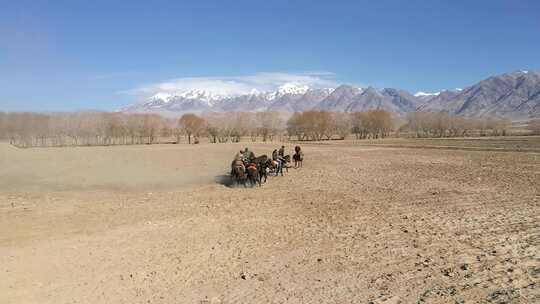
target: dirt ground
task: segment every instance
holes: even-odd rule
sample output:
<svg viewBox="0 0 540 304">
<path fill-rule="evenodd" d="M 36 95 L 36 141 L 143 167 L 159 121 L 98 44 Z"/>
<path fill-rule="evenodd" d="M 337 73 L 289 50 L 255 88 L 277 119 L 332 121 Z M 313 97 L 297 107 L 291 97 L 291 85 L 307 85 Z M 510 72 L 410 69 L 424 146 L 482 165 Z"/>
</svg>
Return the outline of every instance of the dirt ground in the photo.
<svg viewBox="0 0 540 304">
<path fill-rule="evenodd" d="M 522 138 L 527 150 L 520 149 L 512 139 L 443 142 L 445 147 L 420 140 L 365 142 L 331 142 L 303 145 L 306 157 L 303 169 L 290 169 L 284 177 L 272 177 L 259 189 L 228 188 L 224 183 L 230 161 L 236 151 L 248 144 L 221 144 L 27 149 L 21 150 L 0 143 L 0 303 L 376 303 L 540 303 L 540 152 L 540 138 Z M 276 144 L 249 144 L 257 154 L 270 154 Z"/>
</svg>

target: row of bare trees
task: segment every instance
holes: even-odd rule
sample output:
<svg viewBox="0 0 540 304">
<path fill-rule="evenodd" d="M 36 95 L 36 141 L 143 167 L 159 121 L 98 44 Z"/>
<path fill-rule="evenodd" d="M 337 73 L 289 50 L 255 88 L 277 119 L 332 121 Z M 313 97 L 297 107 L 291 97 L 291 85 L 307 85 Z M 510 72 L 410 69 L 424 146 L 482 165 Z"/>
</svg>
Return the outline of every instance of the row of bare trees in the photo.
<svg viewBox="0 0 540 304">
<path fill-rule="evenodd" d="M 489 118 L 471 118 L 440 112 L 412 112 L 407 114 L 406 118 L 406 122 L 399 130 L 411 132 L 413 137 L 453 137 L 478 136 L 497 136 L 506 135 L 511 123 L 509 120 L 487 117 Z"/>
<path fill-rule="evenodd" d="M 207 136 L 210 143 L 239 142 L 242 137 L 248 137 L 253 141 L 260 139 L 263 141 L 272 141 L 278 135 L 282 134 L 283 126 L 284 122 L 279 113 L 275 112 L 259 112 L 255 113 L 245 112 L 229 112 L 225 113 L 206 113 L 202 116 L 198 116 L 194 114 L 184 114 L 179 121 L 179 126 L 188 139 L 188 143 L 191 143 L 191 137 L 194 136 L 194 143 L 198 143 L 201 136 Z"/>
<path fill-rule="evenodd" d="M 233 142 L 239 142 L 242 137 L 249 137 L 251 141 L 255 141 L 259 139 L 263 141 L 270 141 L 275 140 L 276 136 L 281 135 L 284 128 L 284 120 L 278 112 L 267 111 L 254 113 L 244 112 L 212 113 L 206 114 L 202 117 L 208 122 L 207 134 L 211 143 L 221 143 L 230 141 Z"/>
<path fill-rule="evenodd" d="M 120 144 L 150 144 L 155 142 L 158 137 L 170 135 L 175 123 L 156 114 L 132 114 L 101 112 L 84 112 L 47 114 L 26 112 L 15 112 L 13 113 L 0 113 L 0 138 L 7 139 L 10 143 L 20 147 L 49 146 L 111 145 Z"/>
<path fill-rule="evenodd" d="M 393 121 L 390 113 L 382 110 L 373 110 L 374 111 L 348 113 L 319 111 L 310 111 L 299 113 L 294 113 L 287 123 L 287 132 L 289 136 L 294 136 L 298 140 L 304 140 L 343 139 L 351 133 L 355 134 L 357 139 L 376 138 L 382 138 L 388 136 L 393 129 Z"/>
<path fill-rule="evenodd" d="M 56 146 L 151 144 L 166 142 L 180 142 L 182 138 L 186 137 L 188 143 L 198 143 L 201 137 L 208 136 L 210 142 L 239 142 L 240 138 L 248 136 L 254 141 L 260 138 L 264 141 L 273 140 L 276 135 L 280 134 L 284 128 L 284 121 L 277 112 L 245 113 L 210 113 L 200 116 L 193 114 L 186 114 L 179 118 L 166 118 L 156 114 L 95 112 L 55 113 L 47 114 L 27 112 L 0 113 L 0 140 L 8 140 L 11 144 L 21 147 Z"/>
<path fill-rule="evenodd" d="M 58 146 L 150 144 L 165 142 L 180 142 L 185 136 L 187 143 L 198 143 L 202 137 L 207 137 L 210 143 L 237 142 L 246 137 L 253 141 L 271 141 L 287 135 L 289 139 L 302 140 L 316 140 L 343 139 L 352 133 L 358 139 L 372 139 L 388 137 L 394 129 L 395 121 L 390 113 L 381 110 L 346 113 L 319 111 L 310 111 L 293 114 L 286 122 L 278 112 L 248 112 L 206 113 L 202 115 L 186 114 L 179 118 L 166 118 L 156 114 L 93 112 L 55 113 L 50 114 L 23 112 L 6 113 L 0 112 L 0 140 L 9 140 L 12 144 L 22 147 L 47 146 Z M 499 135 L 506 135 L 510 122 L 506 120 L 490 118 L 469 118 L 442 113 L 414 112 L 407 115 L 405 121 L 397 131 L 415 137 L 445 137 Z M 540 120 L 532 120 L 527 127 L 531 133 L 540 135 Z"/>
</svg>

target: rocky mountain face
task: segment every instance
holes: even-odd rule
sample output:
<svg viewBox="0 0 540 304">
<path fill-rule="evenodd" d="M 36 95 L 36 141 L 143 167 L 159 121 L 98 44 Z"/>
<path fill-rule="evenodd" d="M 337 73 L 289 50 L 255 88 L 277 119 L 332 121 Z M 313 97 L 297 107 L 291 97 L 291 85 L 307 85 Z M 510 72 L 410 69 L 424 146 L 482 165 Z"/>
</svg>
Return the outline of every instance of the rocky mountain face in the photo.
<svg viewBox="0 0 540 304">
<path fill-rule="evenodd" d="M 492 116 L 517 119 L 540 117 L 540 71 L 517 71 L 515 72 L 490 77 L 462 90 L 446 90 L 436 93 L 419 92 L 413 95 L 407 91 L 391 88 L 377 89 L 372 87 L 360 88 L 348 85 L 342 85 L 335 88 L 310 88 L 304 85 L 287 84 L 271 92 L 258 92 L 237 96 L 218 96 L 205 91 L 196 90 L 173 94 L 158 93 L 144 102 L 126 107 L 121 111 L 130 112 L 167 112 L 180 113 L 184 112 L 263 111 L 268 110 L 284 112 L 291 112 L 313 110 L 339 111 L 348 112 L 382 109 L 399 114 L 416 111 L 448 112 L 454 114 L 468 116 Z"/>
<path fill-rule="evenodd" d="M 469 116 L 490 116 L 503 117 L 513 119 L 536 117 L 540 116 L 540 72 L 536 71 L 518 71 L 514 72 L 490 77 L 474 85 L 457 92 L 443 92 L 438 96 L 425 102 L 419 109 L 429 111 L 443 111 L 455 114 Z"/>
</svg>

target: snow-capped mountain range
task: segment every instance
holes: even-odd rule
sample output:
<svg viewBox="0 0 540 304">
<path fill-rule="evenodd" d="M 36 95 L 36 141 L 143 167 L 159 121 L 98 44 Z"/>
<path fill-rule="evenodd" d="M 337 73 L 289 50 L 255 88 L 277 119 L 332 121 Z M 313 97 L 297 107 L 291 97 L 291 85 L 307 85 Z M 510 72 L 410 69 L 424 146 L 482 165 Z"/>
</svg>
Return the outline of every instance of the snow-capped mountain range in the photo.
<svg viewBox="0 0 540 304">
<path fill-rule="evenodd" d="M 286 83 L 273 91 L 268 91 L 260 92 L 254 88 L 249 94 L 237 95 L 218 95 L 206 90 L 189 90 L 173 94 L 169 93 L 157 93 L 141 103 L 132 105 L 126 107 L 121 111 L 132 112 L 163 111 L 181 112 L 224 111 L 262 111 L 266 110 L 287 111 L 302 111 L 314 107 L 318 102 L 327 97 L 334 91 L 334 88 L 313 89 L 306 85 L 290 83 Z"/>
<path fill-rule="evenodd" d="M 173 94 L 169 93 L 157 93 L 143 102 L 125 107 L 122 111 L 129 112 L 165 112 L 174 113 L 197 112 L 252 111 L 264 111 L 268 110 L 284 112 L 315 110 L 340 111 L 349 112 L 382 109 L 401 114 L 413 111 L 440 111 L 469 116 L 495 116 L 516 119 L 540 117 L 540 71 L 517 71 L 491 77 L 464 89 L 444 90 L 432 93 L 424 92 L 410 93 L 404 90 L 389 88 L 377 89 L 372 87 L 362 88 L 346 85 L 342 85 L 335 88 L 311 88 L 305 84 L 287 83 L 272 91 L 261 92 L 254 89 L 249 94 L 235 95 L 220 95 L 204 90 L 189 90 Z"/>
</svg>

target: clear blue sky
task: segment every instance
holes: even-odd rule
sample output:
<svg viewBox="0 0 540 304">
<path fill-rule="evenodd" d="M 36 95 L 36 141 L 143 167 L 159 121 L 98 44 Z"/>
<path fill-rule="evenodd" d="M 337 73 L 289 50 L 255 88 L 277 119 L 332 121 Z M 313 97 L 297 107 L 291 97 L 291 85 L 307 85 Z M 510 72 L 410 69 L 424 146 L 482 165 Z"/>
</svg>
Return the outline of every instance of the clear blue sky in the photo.
<svg viewBox="0 0 540 304">
<path fill-rule="evenodd" d="M 153 84 L 184 77 L 220 77 L 253 75 L 264 72 L 296 73 L 331 72 L 334 82 L 402 88 L 411 91 L 432 91 L 448 88 L 464 87 L 490 75 L 520 69 L 540 69 L 540 1 L 501 0 L 469 1 L 410 1 L 260 1 L 254 0 L 212 1 L 53 1 L 0 0 L 0 111 L 34 110 L 39 111 L 65 111 L 81 109 L 114 110 L 138 98 L 125 92 Z"/>
</svg>

